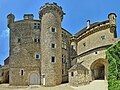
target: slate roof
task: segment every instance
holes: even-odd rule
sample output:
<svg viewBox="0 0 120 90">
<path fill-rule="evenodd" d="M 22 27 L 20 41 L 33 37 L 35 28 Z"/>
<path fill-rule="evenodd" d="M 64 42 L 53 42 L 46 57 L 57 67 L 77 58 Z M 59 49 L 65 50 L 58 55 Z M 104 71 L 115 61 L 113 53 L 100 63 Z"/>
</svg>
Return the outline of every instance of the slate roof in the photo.
<svg viewBox="0 0 120 90">
<path fill-rule="evenodd" d="M 80 63 L 78 63 L 76 64 L 68 70 L 69 72 L 77 70 L 84 70 L 88 71 L 89 70 Z"/>
</svg>

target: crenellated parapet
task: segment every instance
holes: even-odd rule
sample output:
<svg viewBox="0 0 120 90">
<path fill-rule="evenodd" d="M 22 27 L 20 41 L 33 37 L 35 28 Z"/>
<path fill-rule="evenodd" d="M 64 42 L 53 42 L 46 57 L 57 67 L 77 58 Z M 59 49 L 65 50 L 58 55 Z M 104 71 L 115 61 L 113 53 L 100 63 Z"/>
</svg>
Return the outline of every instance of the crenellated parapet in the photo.
<svg viewBox="0 0 120 90">
<path fill-rule="evenodd" d="M 64 15 L 66 14 L 62 11 L 62 7 L 57 5 L 57 3 L 49 4 L 51 3 L 46 3 L 45 5 L 40 8 L 39 15 L 40 20 L 44 14 L 45 16 L 46 13 L 50 13 L 57 14 L 60 16 L 62 22 L 63 16 Z"/>
</svg>

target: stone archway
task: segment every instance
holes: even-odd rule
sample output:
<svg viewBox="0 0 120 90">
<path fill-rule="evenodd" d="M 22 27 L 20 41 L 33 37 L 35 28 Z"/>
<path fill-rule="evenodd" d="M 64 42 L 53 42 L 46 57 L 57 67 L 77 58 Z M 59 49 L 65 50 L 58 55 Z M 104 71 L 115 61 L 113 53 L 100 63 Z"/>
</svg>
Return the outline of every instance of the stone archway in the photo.
<svg viewBox="0 0 120 90">
<path fill-rule="evenodd" d="M 30 85 L 39 85 L 40 83 L 39 79 L 40 81 L 39 76 L 37 73 L 34 72 L 30 74 L 29 81 Z"/>
<path fill-rule="evenodd" d="M 91 70 L 91 74 L 92 80 L 107 80 L 108 75 L 107 77 L 107 70 L 108 72 L 107 68 L 108 70 L 107 65 L 108 67 L 107 60 L 102 58 L 101 58 L 97 60 L 96 60 L 92 63 L 90 68 Z"/>
</svg>

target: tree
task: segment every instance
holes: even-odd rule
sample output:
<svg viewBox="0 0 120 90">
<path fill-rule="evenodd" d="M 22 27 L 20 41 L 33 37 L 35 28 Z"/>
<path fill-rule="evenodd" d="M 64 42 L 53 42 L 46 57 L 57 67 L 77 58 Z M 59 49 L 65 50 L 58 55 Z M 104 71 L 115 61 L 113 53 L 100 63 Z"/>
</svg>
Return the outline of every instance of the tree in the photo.
<svg viewBox="0 0 120 90">
<path fill-rule="evenodd" d="M 120 90 L 120 42 L 116 43 L 116 44 L 112 46 L 107 49 L 106 54 L 108 62 L 108 90 Z"/>
</svg>

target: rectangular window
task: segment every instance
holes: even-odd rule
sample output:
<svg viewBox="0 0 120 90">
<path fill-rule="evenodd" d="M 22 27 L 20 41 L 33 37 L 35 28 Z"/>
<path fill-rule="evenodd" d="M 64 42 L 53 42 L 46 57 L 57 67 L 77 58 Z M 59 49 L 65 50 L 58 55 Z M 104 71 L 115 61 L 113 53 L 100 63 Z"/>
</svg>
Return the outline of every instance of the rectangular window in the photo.
<svg viewBox="0 0 120 90">
<path fill-rule="evenodd" d="M 55 62 L 55 57 L 53 55 L 51 58 L 51 62 Z"/>
<path fill-rule="evenodd" d="M 22 42 L 21 41 L 20 37 L 19 39 L 18 37 L 18 43 Z"/>
<path fill-rule="evenodd" d="M 56 32 L 56 28 L 55 27 L 51 27 L 50 30 L 52 32 Z"/>
<path fill-rule="evenodd" d="M 67 44 L 64 42 L 62 42 L 62 47 L 63 49 L 67 49 Z"/>
<path fill-rule="evenodd" d="M 62 41 L 62 48 L 64 48 L 64 43 Z"/>
<path fill-rule="evenodd" d="M 67 38 L 67 34 L 63 32 L 62 33 L 62 38 L 66 39 Z"/>
<path fill-rule="evenodd" d="M 34 29 L 39 29 L 40 27 L 40 23 L 34 23 Z"/>
<path fill-rule="evenodd" d="M 51 46 L 51 48 L 56 48 L 56 44 L 52 43 Z"/>
<path fill-rule="evenodd" d="M 74 76 L 74 72 L 71 72 L 71 76 L 73 77 Z"/>
<path fill-rule="evenodd" d="M 23 76 L 24 74 L 24 70 L 20 70 L 20 75 Z"/>
<path fill-rule="evenodd" d="M 40 41 L 40 39 L 38 38 L 34 38 L 34 42 L 39 43 Z"/>
<path fill-rule="evenodd" d="M 36 54 L 35 57 L 36 59 L 40 59 L 40 54 Z"/>
<path fill-rule="evenodd" d="M 67 49 L 67 46 L 65 42 L 64 45 L 64 49 Z"/>
<path fill-rule="evenodd" d="M 52 32 L 55 32 L 55 28 L 52 28 Z"/>
</svg>

